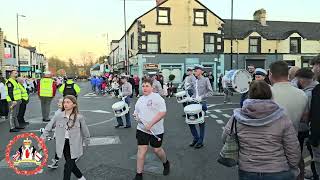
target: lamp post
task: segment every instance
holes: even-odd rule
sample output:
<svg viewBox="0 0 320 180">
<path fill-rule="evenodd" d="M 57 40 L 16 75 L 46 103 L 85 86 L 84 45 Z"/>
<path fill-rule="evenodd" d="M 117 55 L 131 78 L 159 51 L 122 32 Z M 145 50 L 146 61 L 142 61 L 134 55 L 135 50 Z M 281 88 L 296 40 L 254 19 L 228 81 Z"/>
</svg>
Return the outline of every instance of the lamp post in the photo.
<svg viewBox="0 0 320 180">
<path fill-rule="evenodd" d="M 233 69 L 233 0 L 231 0 L 231 29 L 230 27 L 231 33 L 231 64 L 230 68 Z"/>
<path fill-rule="evenodd" d="M 124 33 L 125 45 L 125 65 L 127 66 L 125 66 L 127 74 L 130 74 L 130 67 L 128 55 L 127 39 L 127 35 L 126 20 L 126 0 L 124 0 L 124 5 L 123 3 L 124 7 L 124 29 L 125 35 Z"/>
<path fill-rule="evenodd" d="M 18 67 L 18 71 L 19 77 L 21 73 L 20 70 L 20 53 L 19 46 L 20 48 L 19 33 L 19 17 L 25 17 L 27 16 L 23 15 L 17 13 L 16 15 L 17 31 L 17 53 Z"/>
</svg>

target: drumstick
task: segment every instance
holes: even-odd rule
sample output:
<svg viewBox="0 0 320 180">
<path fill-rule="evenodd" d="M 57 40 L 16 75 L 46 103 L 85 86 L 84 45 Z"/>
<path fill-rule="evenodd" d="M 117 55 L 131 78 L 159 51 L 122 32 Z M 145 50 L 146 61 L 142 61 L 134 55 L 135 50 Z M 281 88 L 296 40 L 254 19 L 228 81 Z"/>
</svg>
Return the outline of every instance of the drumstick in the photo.
<svg viewBox="0 0 320 180">
<path fill-rule="evenodd" d="M 159 141 L 161 141 L 161 139 L 162 138 L 158 137 L 151 129 L 149 130 L 154 137 Z M 134 116 L 136 116 L 138 120 L 137 121 L 137 122 L 143 124 L 146 128 L 146 126 L 140 118 L 139 118 L 137 114 L 135 115 L 134 113 Z"/>
</svg>

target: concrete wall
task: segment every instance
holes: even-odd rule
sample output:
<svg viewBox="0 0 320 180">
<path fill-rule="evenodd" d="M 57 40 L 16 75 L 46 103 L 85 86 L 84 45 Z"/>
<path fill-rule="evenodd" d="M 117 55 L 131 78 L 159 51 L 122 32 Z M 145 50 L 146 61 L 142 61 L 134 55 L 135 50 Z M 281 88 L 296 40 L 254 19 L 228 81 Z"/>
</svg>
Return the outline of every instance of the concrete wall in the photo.
<svg viewBox="0 0 320 180">
<path fill-rule="evenodd" d="M 171 25 L 157 25 L 157 10 L 155 9 L 139 19 L 143 22 L 141 23 L 146 25 L 144 31 L 152 31 L 161 32 L 161 53 L 203 53 L 204 46 L 204 42 L 203 33 L 217 33 L 219 28 L 223 22 L 217 17 L 207 11 L 207 22 L 208 26 L 193 26 L 194 16 L 193 9 L 206 9 L 194 0 L 169 0 L 163 4 L 159 7 L 171 7 L 170 17 L 171 15 Z"/>
</svg>

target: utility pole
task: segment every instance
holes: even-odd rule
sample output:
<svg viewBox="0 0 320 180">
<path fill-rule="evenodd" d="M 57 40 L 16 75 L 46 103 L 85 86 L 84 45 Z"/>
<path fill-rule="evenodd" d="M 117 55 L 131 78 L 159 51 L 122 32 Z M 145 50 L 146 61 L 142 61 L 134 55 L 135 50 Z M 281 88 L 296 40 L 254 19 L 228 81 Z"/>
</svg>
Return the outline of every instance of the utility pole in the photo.
<svg viewBox="0 0 320 180">
<path fill-rule="evenodd" d="M 233 69 L 233 37 L 234 39 L 233 34 L 233 4 L 234 6 L 233 0 L 231 0 L 231 29 L 230 27 L 231 33 L 231 63 L 230 68 Z"/>
</svg>

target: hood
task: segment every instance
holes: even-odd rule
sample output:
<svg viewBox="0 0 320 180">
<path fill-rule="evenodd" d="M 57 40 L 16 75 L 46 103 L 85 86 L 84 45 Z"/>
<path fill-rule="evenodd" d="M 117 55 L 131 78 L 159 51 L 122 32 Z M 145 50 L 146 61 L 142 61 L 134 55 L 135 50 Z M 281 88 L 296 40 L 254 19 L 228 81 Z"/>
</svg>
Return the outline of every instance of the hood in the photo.
<svg viewBox="0 0 320 180">
<path fill-rule="evenodd" d="M 311 84 L 303 89 L 304 92 L 311 92 L 314 88 L 315 86 L 319 84 L 317 81 L 313 81 Z"/>
<path fill-rule="evenodd" d="M 277 120 L 281 119 L 284 113 L 284 109 L 280 107 L 279 106 L 279 105 L 272 100 L 271 100 L 248 99 L 244 101 L 244 104 L 242 108 L 238 108 L 234 110 L 234 116 L 239 123 L 244 124 L 250 126 L 263 126 L 271 123 Z"/>
</svg>

